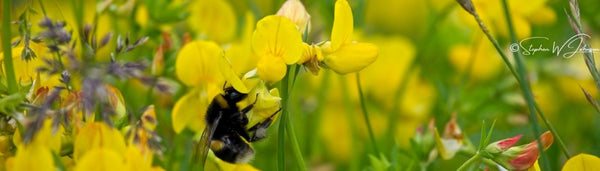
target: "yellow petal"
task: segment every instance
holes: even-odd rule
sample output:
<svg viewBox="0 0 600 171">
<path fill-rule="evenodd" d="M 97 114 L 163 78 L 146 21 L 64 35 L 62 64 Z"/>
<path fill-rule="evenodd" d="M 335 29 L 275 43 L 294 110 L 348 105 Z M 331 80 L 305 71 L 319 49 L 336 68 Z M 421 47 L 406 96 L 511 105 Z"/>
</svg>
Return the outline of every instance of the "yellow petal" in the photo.
<svg viewBox="0 0 600 171">
<path fill-rule="evenodd" d="M 102 171 L 123 170 L 124 168 L 123 161 L 123 157 L 115 151 L 105 148 L 99 148 L 90 151 L 82 157 L 80 161 L 78 162 L 75 171 Z"/>
<path fill-rule="evenodd" d="M 173 109 L 172 114 L 172 122 L 173 128 L 176 133 L 180 133 L 191 121 L 194 117 L 194 116 L 199 114 L 203 111 L 206 111 L 207 106 L 202 104 L 206 104 L 205 100 L 200 98 L 200 94 L 196 90 L 188 93 L 179 99 L 176 103 Z"/>
<path fill-rule="evenodd" d="M 353 18 L 351 8 L 346 0 L 337 0 L 335 5 L 335 9 L 333 27 L 331 35 L 332 50 L 334 51 L 341 47 L 342 44 L 349 43 L 353 33 Z"/>
<path fill-rule="evenodd" d="M 152 158 L 150 157 L 151 155 L 144 156 L 140 150 L 137 147 L 133 146 L 128 146 L 124 156 L 126 170 L 133 171 L 144 171 L 151 170 L 152 162 Z"/>
<path fill-rule="evenodd" d="M 149 105 L 142 115 L 142 119 L 141 119 L 143 127 L 149 130 L 154 130 L 156 127 L 157 121 L 158 121 L 156 117 L 155 109 L 154 105 Z"/>
<path fill-rule="evenodd" d="M 118 130 L 111 128 L 105 124 L 101 122 L 92 122 L 84 126 L 77 134 L 74 141 L 74 152 L 75 160 L 79 160 L 88 152 L 94 149 L 102 148 L 109 149 L 122 154 L 125 150 L 125 146 L 126 147 L 124 138 Z"/>
<path fill-rule="evenodd" d="M 249 96 L 246 100 L 249 104 L 256 101 L 253 109 L 251 115 L 248 115 L 249 122 L 247 126 L 251 127 L 255 125 L 259 122 L 261 122 L 268 118 L 276 112 L 280 107 L 280 103 L 281 99 L 279 96 L 279 92 L 277 88 L 269 90 L 268 89 L 263 81 L 260 81 L 256 86 L 249 94 L 253 95 L 258 93 L 258 96 Z M 273 118 L 273 123 L 277 119 L 278 115 Z"/>
<path fill-rule="evenodd" d="M 281 58 L 275 57 L 271 57 L 267 56 L 260 59 L 257 65 L 257 72 L 260 78 L 263 80 L 270 82 L 277 82 L 279 81 L 285 76 L 287 68 L 284 62 Z"/>
<path fill-rule="evenodd" d="M 378 55 L 378 49 L 375 45 L 368 43 L 349 43 L 341 47 L 336 51 L 332 53 L 325 56 L 324 63 L 331 69 L 340 74 L 345 74 L 359 71 L 375 61 Z"/>
<path fill-rule="evenodd" d="M 55 152 L 60 152 L 62 139 L 62 135 L 64 132 L 64 128 L 60 126 L 58 127 L 56 132 L 54 134 L 52 126 L 52 120 L 50 119 L 46 119 L 48 120 L 45 120 L 43 125 L 41 129 L 34 136 L 32 140 L 29 144 L 43 146 L 48 147 Z M 15 131 L 15 133 L 13 139 L 13 143 L 17 146 L 23 145 L 22 139 L 20 131 Z"/>
<path fill-rule="evenodd" d="M 124 99 L 120 91 L 115 87 L 108 84 L 105 84 L 106 88 L 108 91 L 108 95 L 109 101 L 115 111 L 116 116 L 113 119 L 117 120 L 125 116 L 126 112 L 126 108 L 124 104 Z"/>
<path fill-rule="evenodd" d="M 528 171 L 541 171 L 538 160 L 537 159 L 533 166 L 528 169 Z"/>
<path fill-rule="evenodd" d="M 181 81 L 188 86 L 195 86 L 201 84 L 205 84 L 211 82 L 216 82 L 220 81 L 216 60 L 222 56 L 223 51 L 216 43 L 207 41 L 202 41 L 201 40 L 188 43 L 180 50 L 177 57 L 175 66 L 176 70 L 176 74 L 180 81 Z"/>
<path fill-rule="evenodd" d="M 557 19 L 557 15 L 553 9 L 549 7 L 545 6 L 541 8 L 540 8 L 535 12 L 531 15 L 528 16 L 528 21 L 535 25 L 548 25 L 554 23 Z"/>
<path fill-rule="evenodd" d="M 17 153 L 11 160 L 7 160 L 7 170 L 26 170 L 47 171 L 51 171 L 55 170 L 54 161 L 51 152 L 51 150 L 44 146 L 38 145 L 29 145 L 27 146 L 19 146 Z"/>
<path fill-rule="evenodd" d="M 218 59 L 219 65 L 218 69 L 219 68 L 222 75 L 227 81 L 230 84 L 238 91 L 242 93 L 248 93 L 249 91 L 248 89 L 241 80 L 240 78 L 235 72 L 230 62 L 223 56 Z"/>
<path fill-rule="evenodd" d="M 564 165 L 562 169 L 562 171 L 588 171 L 597 170 L 600 166 L 600 159 L 596 156 L 591 155 L 587 154 L 579 154 L 569 159 Z"/>
<path fill-rule="evenodd" d="M 257 63 L 258 59 L 252 50 L 251 43 L 253 33 L 254 29 L 254 25 L 256 24 L 254 16 L 250 11 L 246 13 L 244 29 L 242 31 L 241 40 L 238 41 L 231 44 L 231 46 L 226 50 L 225 54 L 227 58 L 231 63 L 234 69 L 236 74 L 240 74 L 245 73 L 255 68 Z"/>
<path fill-rule="evenodd" d="M 283 59 L 286 64 L 293 64 L 299 60 L 303 52 L 302 41 L 300 35 L 296 29 L 296 26 L 288 19 L 282 16 L 270 15 L 260 20 L 258 23 L 252 39 L 252 47 L 255 54 L 261 58 L 268 56 L 278 57 Z"/>
<path fill-rule="evenodd" d="M 182 97 L 177 101 L 173 109 L 172 114 L 172 122 L 174 129 L 176 133 L 180 133 L 186 126 L 196 132 L 200 132 L 204 129 L 205 125 L 204 116 L 209 104 L 212 100 L 220 91 L 223 85 L 210 84 L 205 87 L 200 87 L 193 90 Z"/>
</svg>

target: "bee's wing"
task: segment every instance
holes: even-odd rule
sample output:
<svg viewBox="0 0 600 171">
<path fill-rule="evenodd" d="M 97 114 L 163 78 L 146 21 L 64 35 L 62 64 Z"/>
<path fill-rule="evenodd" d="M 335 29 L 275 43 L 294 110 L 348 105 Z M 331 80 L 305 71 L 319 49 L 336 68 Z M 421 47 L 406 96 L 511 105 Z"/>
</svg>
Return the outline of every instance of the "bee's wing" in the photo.
<svg viewBox="0 0 600 171">
<path fill-rule="evenodd" d="M 201 160 L 203 165 L 205 164 L 205 160 L 206 160 L 209 148 L 212 138 L 213 135 L 219 123 L 221 116 L 222 116 L 220 112 L 213 123 L 208 123 L 207 122 L 206 127 L 203 132 L 201 138 L 199 142 L 200 143 L 199 152 L 199 156 L 202 157 Z"/>
</svg>

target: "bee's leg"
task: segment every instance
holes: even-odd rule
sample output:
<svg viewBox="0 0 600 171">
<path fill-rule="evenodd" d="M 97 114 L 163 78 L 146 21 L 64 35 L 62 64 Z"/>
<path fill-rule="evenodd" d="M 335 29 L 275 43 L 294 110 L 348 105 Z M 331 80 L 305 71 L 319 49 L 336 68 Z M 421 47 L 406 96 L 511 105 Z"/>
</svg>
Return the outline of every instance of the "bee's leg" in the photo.
<svg viewBox="0 0 600 171">
<path fill-rule="evenodd" d="M 243 116 L 245 116 L 245 114 L 251 110 L 257 102 L 259 93 L 257 93 L 255 98 L 254 102 L 241 110 L 241 113 L 244 114 Z"/>
<path fill-rule="evenodd" d="M 251 142 L 257 141 L 266 137 L 266 128 L 268 128 L 273 121 L 273 117 L 283 109 L 280 108 L 268 118 L 264 121 L 250 128 L 249 131 L 255 131 L 254 134 L 249 140 Z"/>
</svg>

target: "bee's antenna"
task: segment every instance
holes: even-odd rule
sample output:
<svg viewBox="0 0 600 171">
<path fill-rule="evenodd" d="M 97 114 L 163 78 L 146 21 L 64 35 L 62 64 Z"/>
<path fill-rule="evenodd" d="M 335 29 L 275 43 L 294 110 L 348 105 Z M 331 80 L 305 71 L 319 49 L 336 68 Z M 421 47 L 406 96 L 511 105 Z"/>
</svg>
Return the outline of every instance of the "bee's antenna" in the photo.
<svg viewBox="0 0 600 171">
<path fill-rule="evenodd" d="M 227 81 L 225 81 L 223 85 L 222 89 L 225 90 L 227 83 Z"/>
</svg>

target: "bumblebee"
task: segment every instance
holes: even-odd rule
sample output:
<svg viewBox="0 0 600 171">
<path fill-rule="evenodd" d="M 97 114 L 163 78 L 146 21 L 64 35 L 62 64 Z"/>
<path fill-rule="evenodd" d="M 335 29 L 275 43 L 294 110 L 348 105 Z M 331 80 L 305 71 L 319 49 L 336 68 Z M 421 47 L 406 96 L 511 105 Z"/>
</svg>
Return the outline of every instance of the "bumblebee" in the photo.
<svg viewBox="0 0 600 171">
<path fill-rule="evenodd" d="M 266 137 L 266 129 L 272 124 L 274 115 L 281 111 L 281 108 L 264 120 L 248 128 L 248 118 L 246 115 L 254 106 L 258 98 L 258 92 L 256 95 L 256 99 L 253 103 L 242 109 L 238 108 L 237 103 L 247 98 L 248 94 L 242 93 L 236 90 L 232 87 L 223 87 L 223 93 L 216 96 L 210 104 L 206 112 L 205 119 L 206 127 L 203 132 L 200 141 L 199 153 L 202 158 L 202 163 L 205 163 L 209 148 L 214 152 L 215 156 L 226 162 L 233 163 L 248 163 L 254 156 L 255 151 L 250 145 L 250 143 L 260 140 Z"/>
</svg>

